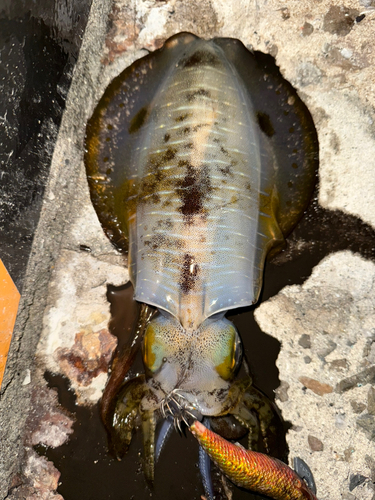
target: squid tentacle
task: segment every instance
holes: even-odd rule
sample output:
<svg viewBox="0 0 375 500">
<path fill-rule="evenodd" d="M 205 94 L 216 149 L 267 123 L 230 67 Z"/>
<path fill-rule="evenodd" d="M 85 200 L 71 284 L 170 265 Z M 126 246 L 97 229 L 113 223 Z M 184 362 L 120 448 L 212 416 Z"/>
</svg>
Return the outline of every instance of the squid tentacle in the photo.
<svg viewBox="0 0 375 500">
<path fill-rule="evenodd" d="M 170 418 L 166 418 L 163 422 L 157 437 L 155 447 L 155 463 L 159 460 L 161 453 L 172 432 L 173 428 L 173 420 Z"/>
<path fill-rule="evenodd" d="M 145 392 L 144 376 L 141 375 L 124 383 L 123 386 L 119 392 L 114 410 L 109 421 L 109 415 L 107 418 L 109 422 L 107 429 L 110 447 L 111 451 L 119 461 L 128 450 L 134 431 L 137 426 L 139 418 L 139 406 Z"/>
<path fill-rule="evenodd" d="M 213 500 L 214 496 L 214 492 L 211 475 L 211 460 L 205 450 L 200 446 L 199 449 L 199 467 L 203 486 L 205 494 L 205 498 L 208 500 Z"/>
<path fill-rule="evenodd" d="M 152 486 L 154 479 L 155 457 L 155 437 L 156 421 L 155 412 L 151 411 L 142 412 L 142 424 L 143 446 L 143 451 L 144 473 L 147 483 Z"/>
</svg>

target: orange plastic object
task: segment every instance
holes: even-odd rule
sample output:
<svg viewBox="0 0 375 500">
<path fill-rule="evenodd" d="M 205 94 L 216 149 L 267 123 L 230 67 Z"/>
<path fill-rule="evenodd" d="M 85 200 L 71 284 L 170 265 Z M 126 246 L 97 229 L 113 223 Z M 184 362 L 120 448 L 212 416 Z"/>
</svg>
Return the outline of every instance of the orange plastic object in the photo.
<svg viewBox="0 0 375 500">
<path fill-rule="evenodd" d="M 17 313 L 20 297 L 19 293 L 4 265 L 0 258 L 0 387 L 1 387 L 11 340 L 12 335 Z"/>
</svg>

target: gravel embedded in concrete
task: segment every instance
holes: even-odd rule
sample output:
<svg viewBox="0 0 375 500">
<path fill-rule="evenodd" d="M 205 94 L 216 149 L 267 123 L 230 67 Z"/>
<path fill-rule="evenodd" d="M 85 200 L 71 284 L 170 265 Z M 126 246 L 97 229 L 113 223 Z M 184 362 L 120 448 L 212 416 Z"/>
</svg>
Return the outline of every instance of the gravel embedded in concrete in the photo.
<svg viewBox="0 0 375 500">
<path fill-rule="evenodd" d="M 287 437 L 291 457 L 300 456 L 311 466 L 318 486 L 318 499 L 323 500 L 339 500 L 350 490 L 357 500 L 371 500 L 374 495 L 374 473 L 367 457 L 374 458 L 375 418 L 372 414 L 375 359 L 375 264 L 349 252 L 340 252 L 331 255 L 320 263 L 303 285 L 286 287 L 275 297 L 260 305 L 255 314 L 257 320 L 263 331 L 276 337 L 281 343 L 281 351 L 277 362 L 283 386 L 288 386 L 288 398 L 276 399 L 284 418 L 294 424 Z M 367 479 L 354 487 L 350 479 L 352 474 L 360 474 Z M 310 335 L 311 348 L 302 347 L 299 341 L 302 335 Z M 306 364 L 304 360 L 305 353 L 309 351 L 310 363 Z"/>
</svg>

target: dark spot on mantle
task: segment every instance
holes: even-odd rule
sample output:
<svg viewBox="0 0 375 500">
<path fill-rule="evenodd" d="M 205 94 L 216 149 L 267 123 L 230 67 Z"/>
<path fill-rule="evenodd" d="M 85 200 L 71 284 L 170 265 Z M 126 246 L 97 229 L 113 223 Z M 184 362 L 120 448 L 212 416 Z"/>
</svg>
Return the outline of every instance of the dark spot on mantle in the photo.
<svg viewBox="0 0 375 500">
<path fill-rule="evenodd" d="M 181 272 L 180 288 L 182 292 L 187 294 L 194 288 L 199 270 L 199 266 L 195 262 L 194 257 L 188 253 L 184 254 L 184 259 Z"/>
<path fill-rule="evenodd" d="M 228 157 L 230 156 L 229 151 L 222 146 L 221 145 L 220 150 L 224 155 Z"/>
<path fill-rule="evenodd" d="M 151 237 L 150 240 L 146 240 L 144 241 L 144 245 L 149 247 L 150 249 L 155 250 L 166 243 L 166 238 L 164 235 L 160 234 L 156 234 Z"/>
<path fill-rule="evenodd" d="M 186 113 L 185 114 L 177 116 L 175 119 L 176 122 L 181 122 L 185 120 L 190 116 L 188 115 L 190 114 Z"/>
<path fill-rule="evenodd" d="M 201 87 L 200 89 L 193 91 L 187 94 L 186 97 L 189 102 L 191 102 L 195 100 L 200 97 L 205 97 L 209 98 L 211 97 L 211 93 L 209 91 L 202 88 Z"/>
<path fill-rule="evenodd" d="M 212 190 L 208 167 L 203 165 L 201 168 L 195 168 L 185 160 L 180 160 L 179 167 L 184 166 L 186 170 L 185 177 L 181 180 L 177 181 L 176 191 L 181 200 L 182 204 L 179 208 L 179 210 L 186 219 L 186 223 L 192 223 L 192 217 L 200 213 L 203 214 L 204 203 Z"/>
<path fill-rule="evenodd" d="M 138 131 L 143 125 L 146 119 L 147 113 L 147 107 L 142 107 L 138 112 L 132 119 L 130 122 L 128 131 L 130 135 Z"/>
<path fill-rule="evenodd" d="M 167 247 L 171 247 L 172 246 L 176 248 L 181 248 L 181 243 L 182 242 L 177 239 L 173 239 L 168 237 L 168 236 L 158 233 L 159 234 L 155 234 L 148 240 L 144 240 L 144 245 L 149 247 L 152 250 L 156 250 L 160 247 L 162 246 Z M 167 226 L 167 223 L 163 225 Z"/>
<path fill-rule="evenodd" d="M 176 151 L 169 147 L 162 157 L 162 161 L 168 161 L 174 158 L 176 153 Z"/>
<path fill-rule="evenodd" d="M 220 61 L 218 57 L 214 54 L 207 51 L 199 50 L 187 58 L 181 61 L 182 65 L 185 67 L 191 67 L 205 65 L 209 66 L 216 67 L 220 65 Z"/>
<path fill-rule="evenodd" d="M 232 171 L 232 165 L 226 165 L 225 167 L 221 167 L 217 166 L 217 170 L 221 172 L 225 177 L 229 175 L 229 176 L 233 176 L 234 175 Z"/>
<path fill-rule="evenodd" d="M 141 184 L 140 195 L 139 202 L 144 202 L 159 203 L 160 199 L 159 191 L 160 189 L 161 183 L 166 182 L 166 173 L 160 168 L 175 157 L 176 151 L 174 148 L 168 147 L 164 153 L 151 156 L 148 163 L 147 168 L 149 175 L 144 177 Z"/>
</svg>

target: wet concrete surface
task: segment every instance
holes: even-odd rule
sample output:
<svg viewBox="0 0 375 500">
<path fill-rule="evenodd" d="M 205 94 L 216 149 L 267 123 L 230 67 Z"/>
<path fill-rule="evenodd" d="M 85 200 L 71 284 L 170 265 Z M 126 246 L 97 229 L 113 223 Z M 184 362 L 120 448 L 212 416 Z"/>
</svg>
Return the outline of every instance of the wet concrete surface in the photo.
<svg viewBox="0 0 375 500">
<path fill-rule="evenodd" d="M 91 5 L 90 0 L 81 2 L 49 1 L 34 2 L 29 0 L 13 1 L 4 0 L 0 6 L 0 89 L 1 93 L 0 114 L 0 258 L 5 265 L 19 291 L 25 292 L 21 299 L 1 391 L 0 417 L 2 434 L 0 458 L 0 496 L 8 490 L 10 476 L 18 461 L 20 436 L 24 424 L 29 397 L 28 388 L 21 383 L 30 379 L 30 361 L 35 351 L 33 342 L 38 334 L 33 326 L 25 336 L 25 323 L 31 319 L 27 310 L 37 292 L 38 284 L 46 277 L 41 269 L 32 277 L 32 288 L 25 287 L 25 275 L 30 256 L 41 255 L 41 250 L 32 252 L 32 245 L 42 209 L 44 192 L 49 176 L 52 156 L 72 78 L 73 71 L 79 52 Z M 39 265 L 49 267 L 49 258 L 45 254 Z M 68 11 L 72 9 L 77 13 L 77 17 Z M 18 421 L 19 428 L 12 423 Z M 79 2 L 79 8 L 73 8 Z"/>
<path fill-rule="evenodd" d="M 75 8 L 74 1 L 70 7 L 76 16 L 70 15 L 59 7 L 66 2 L 30 2 L 26 1 L 2 2 L 0 9 L 0 86 L 2 97 L 0 104 L 0 183 L 0 256 L 20 292 L 34 234 L 39 218 L 45 187 L 48 177 L 53 150 L 71 81 L 73 69 L 77 58 L 89 12 L 90 1 L 81 2 L 80 9 Z"/>
</svg>

